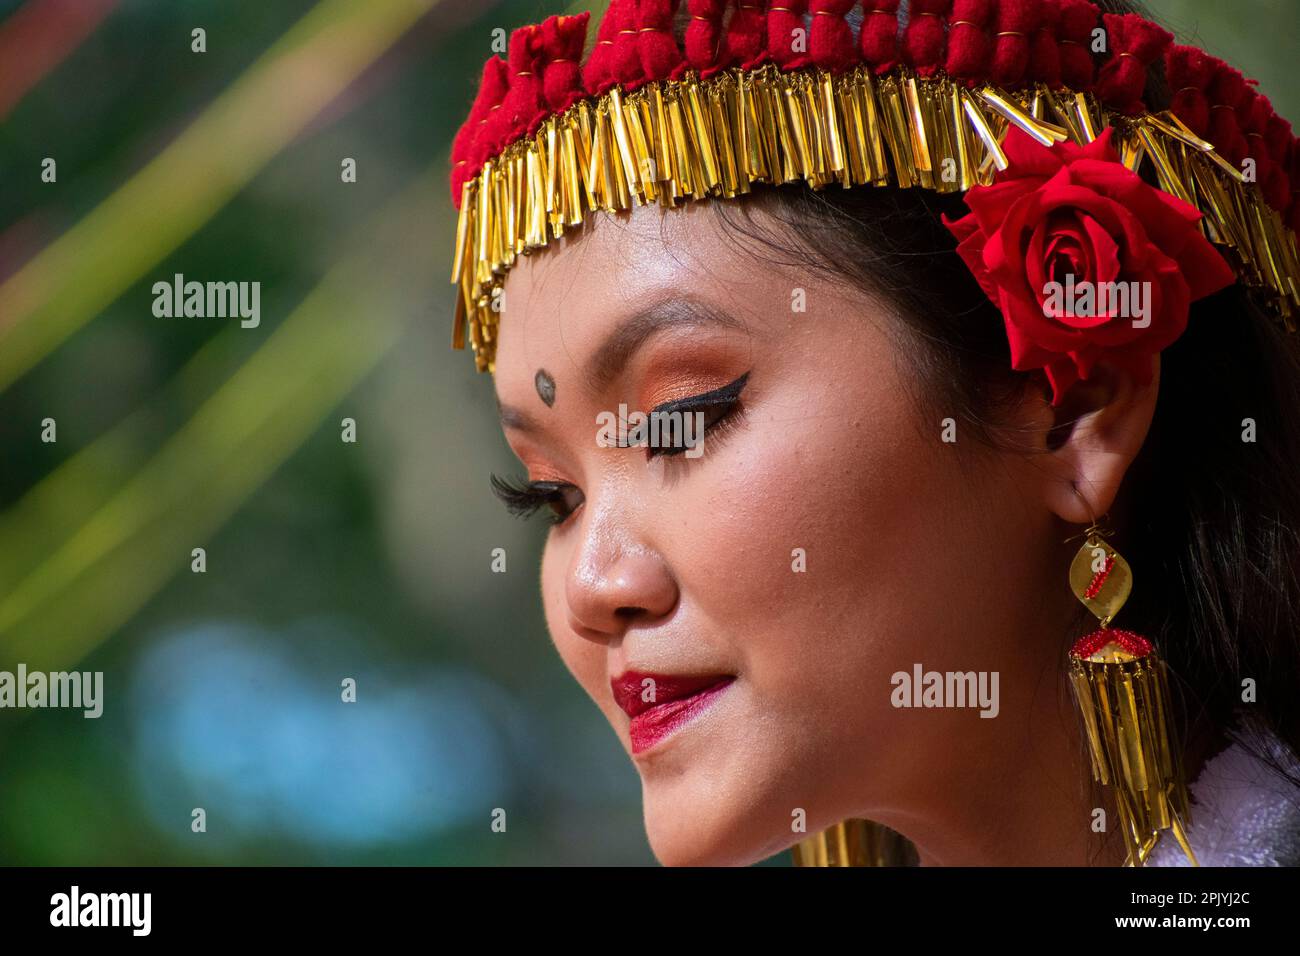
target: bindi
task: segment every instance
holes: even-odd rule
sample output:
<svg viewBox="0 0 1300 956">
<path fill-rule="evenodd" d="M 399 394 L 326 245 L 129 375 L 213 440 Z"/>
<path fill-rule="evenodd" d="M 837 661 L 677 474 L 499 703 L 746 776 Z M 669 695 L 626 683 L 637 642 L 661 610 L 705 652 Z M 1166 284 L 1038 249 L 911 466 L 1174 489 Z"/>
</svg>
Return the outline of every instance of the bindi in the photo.
<svg viewBox="0 0 1300 956">
<path fill-rule="evenodd" d="M 553 406 L 555 399 L 555 383 L 550 374 L 543 369 L 539 369 L 535 376 L 535 387 L 538 394 L 542 401 L 549 407 Z"/>
</svg>

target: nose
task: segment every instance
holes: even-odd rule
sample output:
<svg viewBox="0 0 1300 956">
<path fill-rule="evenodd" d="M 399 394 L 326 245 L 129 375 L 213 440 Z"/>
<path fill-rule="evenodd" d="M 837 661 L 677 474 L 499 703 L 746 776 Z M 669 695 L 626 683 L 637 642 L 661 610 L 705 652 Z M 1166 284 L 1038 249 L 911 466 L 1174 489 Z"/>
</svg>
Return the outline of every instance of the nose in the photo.
<svg viewBox="0 0 1300 956">
<path fill-rule="evenodd" d="M 604 641 L 620 637 L 632 624 L 651 622 L 667 617 L 676 606 L 679 596 L 678 586 L 665 560 L 654 550 L 632 543 L 601 545 L 593 541 L 590 546 L 580 549 L 566 579 L 566 595 L 569 623 L 574 632 L 591 640 Z"/>
</svg>

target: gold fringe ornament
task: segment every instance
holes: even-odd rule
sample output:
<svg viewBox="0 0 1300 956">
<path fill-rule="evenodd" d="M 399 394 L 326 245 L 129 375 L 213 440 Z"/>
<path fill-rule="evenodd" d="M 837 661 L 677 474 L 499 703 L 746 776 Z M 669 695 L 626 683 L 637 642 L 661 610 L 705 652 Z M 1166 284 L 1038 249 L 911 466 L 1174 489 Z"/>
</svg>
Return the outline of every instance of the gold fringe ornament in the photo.
<svg viewBox="0 0 1300 956">
<path fill-rule="evenodd" d="M 1126 561 L 1105 541 L 1104 533 L 1094 518 L 1071 565 L 1069 575 L 1072 592 L 1100 620 L 1100 628 L 1076 641 L 1068 656 L 1070 683 L 1087 739 L 1093 778 L 1112 791 L 1127 850 L 1126 866 L 1143 866 L 1165 830 L 1171 831 L 1193 866 L 1200 866 L 1185 836 L 1190 814 L 1179 754 L 1173 738 L 1166 667 L 1147 638 L 1130 631 L 1113 628 L 1109 625 L 1132 591 L 1132 573 Z"/>
</svg>

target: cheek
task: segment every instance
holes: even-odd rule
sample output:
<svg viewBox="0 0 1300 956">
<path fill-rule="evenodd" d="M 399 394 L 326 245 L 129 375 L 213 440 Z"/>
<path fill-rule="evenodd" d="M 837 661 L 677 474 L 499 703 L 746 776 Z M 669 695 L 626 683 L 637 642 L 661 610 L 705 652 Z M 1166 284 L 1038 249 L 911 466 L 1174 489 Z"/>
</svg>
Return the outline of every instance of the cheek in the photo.
<svg viewBox="0 0 1300 956">
<path fill-rule="evenodd" d="M 703 633 L 723 635 L 754 696 L 753 705 L 777 729 L 781 759 L 787 761 L 804 748 L 824 748 L 888 767 L 887 744 L 859 732 L 862 726 L 884 727 L 897 716 L 890 702 L 890 675 L 920 662 L 939 664 L 959 647 L 975 596 L 948 589 L 946 582 L 961 578 L 962 556 L 983 534 L 951 445 L 942 445 L 937 422 L 930 436 L 896 388 L 880 383 L 764 414 L 757 408 L 745 431 L 678 489 L 674 502 L 682 515 L 671 544 L 672 563 L 690 603 L 708 620 Z M 817 386 L 802 382 L 798 394 L 817 396 Z"/>
<path fill-rule="evenodd" d="M 800 655 L 824 651 L 845 628 L 855 631 L 854 643 L 871 633 L 873 616 L 885 604 L 914 604 L 927 598 L 940 545 L 951 531 L 950 504 L 968 497 L 954 484 L 953 451 L 938 451 L 938 427 L 932 440 L 917 429 L 912 408 L 891 389 L 867 387 L 849 395 L 838 394 L 796 406 L 774 403 L 774 411 L 756 410 L 741 439 L 703 467 L 678 494 L 696 499 L 688 506 L 676 499 L 683 515 L 673 550 L 673 568 L 715 623 L 771 621 L 771 625 L 755 625 L 760 635 L 787 628 L 785 639 L 764 650 Z M 737 632 L 742 649 L 759 644 Z M 802 383 L 798 390 L 815 395 L 817 390 Z"/>
</svg>

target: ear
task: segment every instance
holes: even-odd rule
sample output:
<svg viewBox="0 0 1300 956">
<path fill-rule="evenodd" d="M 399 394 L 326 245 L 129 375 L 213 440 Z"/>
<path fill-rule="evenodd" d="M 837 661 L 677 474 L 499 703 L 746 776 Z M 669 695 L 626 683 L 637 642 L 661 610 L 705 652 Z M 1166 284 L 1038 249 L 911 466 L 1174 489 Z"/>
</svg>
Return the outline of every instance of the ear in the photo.
<svg viewBox="0 0 1300 956">
<path fill-rule="evenodd" d="M 1036 417 L 1035 442 L 1045 466 L 1044 502 L 1054 514 L 1070 524 L 1088 524 L 1094 516 L 1098 519 L 1112 508 L 1122 481 L 1146 439 L 1154 415 L 1160 378 L 1160 357 L 1154 356 L 1151 382 L 1139 386 L 1129 371 L 1104 363 L 1095 366 L 1089 378 L 1069 388 L 1058 406 L 1047 406 Z"/>
</svg>

